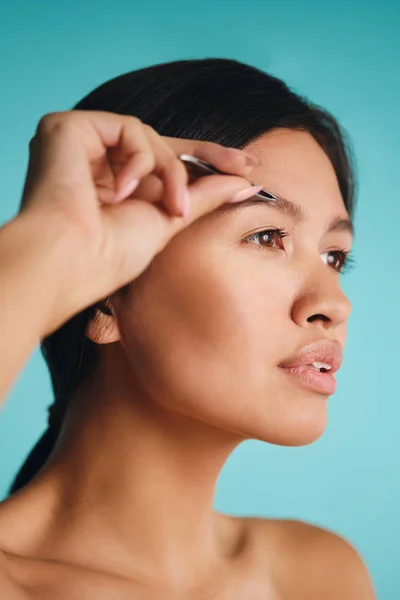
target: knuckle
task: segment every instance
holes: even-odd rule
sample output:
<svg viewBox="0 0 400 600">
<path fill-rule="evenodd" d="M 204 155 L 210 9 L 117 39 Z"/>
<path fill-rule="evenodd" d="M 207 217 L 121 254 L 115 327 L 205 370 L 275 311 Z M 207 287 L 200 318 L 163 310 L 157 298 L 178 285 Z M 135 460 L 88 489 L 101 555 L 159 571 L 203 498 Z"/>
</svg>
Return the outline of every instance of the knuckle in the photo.
<svg viewBox="0 0 400 600">
<path fill-rule="evenodd" d="M 76 123 L 77 118 L 72 111 L 66 111 L 64 112 L 55 112 L 49 113 L 43 116 L 39 121 L 36 132 L 37 136 L 47 135 L 51 134 L 56 130 L 64 130 L 69 128 Z"/>
<path fill-rule="evenodd" d="M 126 129 L 128 138 L 135 139 L 136 142 L 141 149 L 141 153 L 146 154 L 151 154 L 151 146 L 148 139 L 146 135 L 145 126 L 138 118 L 133 116 L 128 116 L 126 123 Z"/>
<path fill-rule="evenodd" d="M 131 131 L 136 132 L 140 129 L 143 129 L 144 125 L 141 120 L 137 117 L 133 115 L 127 115 L 126 114 L 125 119 L 127 126 Z"/>
<path fill-rule="evenodd" d="M 36 133 L 40 135 L 45 134 L 54 127 L 55 122 L 58 120 L 58 113 L 48 113 L 43 116 L 40 119 L 37 126 Z"/>
<path fill-rule="evenodd" d="M 168 144 L 167 144 L 163 138 L 154 128 L 147 124 L 143 124 L 143 127 L 149 141 L 149 143 L 156 144 L 158 148 L 161 148 L 164 157 L 168 151 L 172 150 Z"/>
<path fill-rule="evenodd" d="M 147 138 L 150 146 L 154 149 L 159 158 L 159 162 L 162 166 L 163 170 L 168 167 L 169 168 L 174 168 L 174 161 L 178 161 L 177 160 L 176 154 L 173 149 L 164 138 L 153 128 L 147 124 L 143 124 L 143 128 Z"/>
<path fill-rule="evenodd" d="M 142 123 L 143 128 L 146 133 L 151 136 L 157 136 L 157 138 L 159 134 L 157 133 L 155 129 L 148 124 L 144 123 Z"/>
</svg>

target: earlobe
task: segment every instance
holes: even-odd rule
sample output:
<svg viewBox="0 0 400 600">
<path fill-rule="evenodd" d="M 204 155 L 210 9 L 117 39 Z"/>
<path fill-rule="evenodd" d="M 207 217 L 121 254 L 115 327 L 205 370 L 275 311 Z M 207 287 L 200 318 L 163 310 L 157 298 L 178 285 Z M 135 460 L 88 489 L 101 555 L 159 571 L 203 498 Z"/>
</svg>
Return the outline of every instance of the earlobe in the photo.
<svg viewBox="0 0 400 600">
<path fill-rule="evenodd" d="M 117 320 L 111 308 L 103 302 L 97 306 L 98 310 L 92 320 L 89 324 L 86 331 L 86 336 L 93 342 L 97 344 L 109 344 L 120 340 L 120 334 Z"/>
</svg>

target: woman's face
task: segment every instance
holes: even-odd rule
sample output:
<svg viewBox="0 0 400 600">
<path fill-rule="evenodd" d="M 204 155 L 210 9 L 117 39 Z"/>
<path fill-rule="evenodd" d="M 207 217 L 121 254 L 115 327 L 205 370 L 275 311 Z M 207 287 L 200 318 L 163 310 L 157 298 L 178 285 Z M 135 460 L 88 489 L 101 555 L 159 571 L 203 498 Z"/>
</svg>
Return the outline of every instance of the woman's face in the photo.
<svg viewBox="0 0 400 600">
<path fill-rule="evenodd" d="M 298 209 L 285 211 L 269 202 L 247 205 L 227 205 L 196 222 L 173 239 L 138 281 L 134 292 L 118 315 L 121 340 L 133 373 L 153 401 L 200 420 L 245 436 L 283 445 L 309 444 L 320 436 L 326 426 L 327 400 L 333 390 L 331 375 L 317 374 L 316 366 L 305 366 L 313 361 L 326 362 L 338 366 L 340 351 L 345 342 L 350 305 L 341 288 L 339 270 L 343 261 L 343 251 L 350 251 L 352 240 L 347 214 L 332 165 L 318 144 L 308 133 L 279 129 L 267 134 L 246 148 L 260 158 L 260 165 L 253 170 L 252 179 L 273 193 L 297 205 Z M 323 352 L 294 357 L 302 348 L 316 342 Z M 293 372 L 279 365 L 303 364 Z"/>
</svg>

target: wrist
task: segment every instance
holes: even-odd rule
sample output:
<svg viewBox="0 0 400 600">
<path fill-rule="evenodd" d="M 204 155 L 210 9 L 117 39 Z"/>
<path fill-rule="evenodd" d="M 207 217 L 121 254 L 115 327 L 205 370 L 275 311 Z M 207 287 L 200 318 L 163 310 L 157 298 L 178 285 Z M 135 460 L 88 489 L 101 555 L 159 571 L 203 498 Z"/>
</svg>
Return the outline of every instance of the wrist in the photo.
<svg viewBox="0 0 400 600">
<path fill-rule="evenodd" d="M 8 281 L 13 280 L 13 288 L 19 297 L 18 301 L 25 305 L 39 338 L 43 338 L 59 327 L 70 316 L 66 307 L 68 303 L 68 275 L 71 271 L 71 235 L 62 220 L 52 215 L 48 218 L 34 213 L 22 212 L 3 227 L 0 239 L 0 260 L 3 268 L 8 274 Z"/>
</svg>

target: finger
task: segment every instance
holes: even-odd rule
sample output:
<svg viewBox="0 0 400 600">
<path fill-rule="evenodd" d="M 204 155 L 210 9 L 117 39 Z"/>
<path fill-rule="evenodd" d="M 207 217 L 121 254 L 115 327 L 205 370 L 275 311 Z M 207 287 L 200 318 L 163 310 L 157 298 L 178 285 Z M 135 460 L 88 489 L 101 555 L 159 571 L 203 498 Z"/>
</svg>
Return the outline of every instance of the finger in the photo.
<svg viewBox="0 0 400 600">
<path fill-rule="evenodd" d="M 187 171 L 181 160 L 175 154 L 173 150 L 166 140 L 153 129 L 145 125 L 144 127 L 156 157 L 156 166 L 153 172 L 161 179 L 163 186 L 162 203 L 170 214 L 174 216 L 183 216 L 188 207 L 187 191 L 188 175 Z"/>
<path fill-rule="evenodd" d="M 155 252 L 161 251 L 171 238 L 190 224 L 226 203 L 240 202 L 252 197 L 262 188 L 251 186 L 247 180 L 238 176 L 216 175 L 200 178 L 188 187 L 190 206 L 190 210 L 184 218 L 178 217 L 172 217 L 158 209 L 157 205 L 149 205 L 150 211 L 142 213 L 141 232 L 148 230 L 151 234 Z"/>
<path fill-rule="evenodd" d="M 119 146 L 110 152 L 113 161 L 117 160 L 124 165 L 119 170 L 116 176 L 116 191 L 115 202 L 119 202 L 127 198 L 137 187 L 142 179 L 153 172 L 156 166 L 156 156 L 141 123 L 135 120 L 131 121 L 126 121 L 121 131 L 120 141 Z"/>
<path fill-rule="evenodd" d="M 247 178 L 251 172 L 252 168 L 259 164 L 259 160 L 256 155 L 247 151 L 235 148 L 229 148 L 213 142 L 203 142 L 196 140 L 179 140 L 175 138 L 165 138 L 177 154 L 184 153 L 191 154 L 210 163 L 218 169 L 229 174 L 236 174 Z"/>
<path fill-rule="evenodd" d="M 233 202 L 236 194 L 242 194 L 241 201 L 257 193 L 260 188 L 249 186 L 249 182 L 242 178 L 235 176 L 225 176 L 213 175 L 196 182 L 189 187 L 191 206 L 190 218 L 186 221 L 181 217 L 175 217 L 171 216 L 154 204 L 141 200 L 128 200 L 118 205 L 105 207 L 105 213 L 113 231 L 113 239 L 117 240 L 118 248 L 116 254 L 124 257 L 124 264 L 119 266 L 120 274 L 124 279 L 121 286 L 138 276 L 146 269 L 156 254 L 163 250 L 170 240 L 190 223 L 211 212 L 226 202 Z"/>
<path fill-rule="evenodd" d="M 62 127 L 56 127 L 52 130 L 44 132 L 43 125 L 39 125 L 36 132 L 30 141 L 29 148 L 29 159 L 27 175 L 21 201 L 22 209 L 36 190 L 41 190 L 38 196 L 40 202 L 53 202 L 63 200 L 71 203 L 71 191 L 76 181 L 81 181 L 82 194 L 91 195 L 91 170 L 82 144 L 70 130 L 65 131 Z M 46 189 L 51 189 L 52 193 L 46 193 Z"/>
<path fill-rule="evenodd" d="M 138 164 L 137 170 L 142 177 L 154 169 L 154 157 L 145 135 L 142 130 L 142 123 L 134 117 L 99 111 L 67 111 L 47 114 L 40 120 L 34 137 L 31 142 L 31 148 L 35 150 L 37 167 L 35 171 L 59 181 L 73 182 L 80 181 L 81 185 L 85 182 L 90 185 L 100 166 L 114 154 L 115 160 L 123 164 L 134 155 Z M 112 183 L 121 186 L 120 172 Z M 121 185 L 127 185 L 126 181 Z M 133 185 L 129 182 L 132 190 Z"/>
<path fill-rule="evenodd" d="M 252 186 L 248 180 L 239 176 L 217 175 L 211 175 L 195 180 L 189 187 L 190 199 L 191 201 L 190 216 L 188 224 L 227 203 L 240 202 L 255 196 L 260 191 L 261 187 Z"/>
<path fill-rule="evenodd" d="M 187 172 L 182 162 L 174 156 L 170 161 L 166 163 L 160 175 L 163 181 L 164 187 L 162 198 L 162 202 L 168 211 L 173 216 L 186 216 L 190 207 L 190 200 L 188 196 L 187 184 L 188 176 Z"/>
<path fill-rule="evenodd" d="M 187 190 L 186 185 L 188 177 L 187 172 L 182 162 L 172 154 L 164 154 L 152 146 L 153 157 L 152 172 L 149 174 L 149 164 L 146 160 L 146 156 L 135 154 L 124 167 L 121 179 L 124 183 L 120 184 L 120 190 L 115 196 L 113 203 L 118 203 L 126 199 L 135 192 L 136 197 L 152 202 L 160 200 L 170 214 L 174 216 L 184 216 L 188 202 L 186 198 Z M 158 190 L 157 194 L 149 193 L 149 183 L 151 183 L 150 190 Z M 157 180 L 162 186 L 156 186 Z"/>
<path fill-rule="evenodd" d="M 125 199 L 133 193 L 143 179 L 148 175 L 153 174 L 159 177 L 163 184 L 162 202 L 169 213 L 176 216 L 182 216 L 185 210 L 185 206 L 188 202 L 185 197 L 186 192 L 187 174 L 185 167 L 176 156 L 168 143 L 151 128 L 142 124 L 138 131 L 136 123 L 127 123 L 122 132 L 121 139 L 121 147 L 113 152 L 113 160 L 125 158 L 126 163 L 118 172 L 116 186 L 118 190 L 115 199 L 116 204 Z M 133 154 L 129 157 L 126 152 L 130 142 L 124 139 L 137 135 L 137 142 L 141 150 L 137 151 L 134 145 L 132 148 Z"/>
<path fill-rule="evenodd" d="M 130 167 L 121 169 L 116 178 L 116 189 L 119 199 L 132 193 L 137 185 L 137 180 L 152 172 L 156 167 L 153 154 L 146 143 L 142 124 L 139 119 L 128 115 L 122 115 L 101 111 L 74 111 L 46 114 L 39 123 L 38 135 L 47 137 L 51 134 L 58 137 L 63 143 L 69 158 L 71 173 L 66 173 L 65 164 L 62 165 L 64 176 L 76 175 L 77 171 L 87 171 L 89 166 L 93 165 L 106 156 L 108 149 L 113 148 L 122 162 L 132 160 Z M 176 155 L 182 152 L 192 153 L 213 164 L 222 171 L 247 177 L 251 168 L 248 164 L 249 155 L 240 150 L 224 147 L 214 143 L 184 140 L 163 137 L 174 150 Z M 178 182 L 182 172 L 181 167 L 174 166 L 172 175 L 168 177 L 168 169 L 160 163 L 160 173 L 166 173 L 165 183 L 168 190 L 166 201 L 166 206 L 175 213 Z M 56 165 L 52 162 L 52 170 Z M 81 160 L 86 156 L 86 160 Z"/>
<path fill-rule="evenodd" d="M 80 146 L 81 154 L 86 154 L 86 164 L 90 164 L 93 168 L 109 154 L 112 162 L 131 163 L 128 168 L 124 167 L 117 174 L 115 183 L 117 195 L 130 194 L 138 183 L 133 180 L 142 178 L 153 171 L 155 167 L 155 157 L 140 120 L 128 115 L 119 115 L 102 111 L 66 111 L 62 113 L 53 113 L 46 115 L 40 122 L 38 128 L 39 136 L 47 138 L 57 136 L 65 140 L 73 140 L 75 147 Z"/>
</svg>

